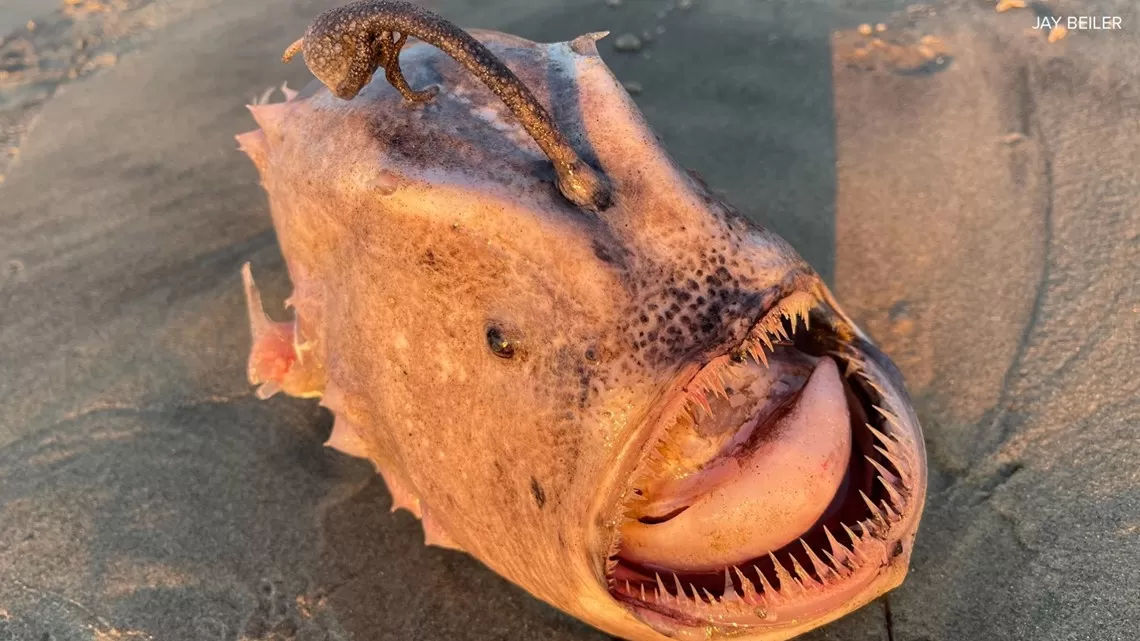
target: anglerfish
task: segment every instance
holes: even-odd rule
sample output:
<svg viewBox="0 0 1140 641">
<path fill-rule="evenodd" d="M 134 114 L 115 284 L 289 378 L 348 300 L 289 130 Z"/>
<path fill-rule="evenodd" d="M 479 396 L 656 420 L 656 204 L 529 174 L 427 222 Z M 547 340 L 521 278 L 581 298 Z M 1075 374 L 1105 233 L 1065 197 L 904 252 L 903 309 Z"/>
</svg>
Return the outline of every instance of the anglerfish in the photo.
<svg viewBox="0 0 1140 641">
<path fill-rule="evenodd" d="M 293 320 L 278 323 L 266 316 L 248 266 L 243 270 L 253 336 L 248 375 L 260 394 L 315 397 L 336 416 L 328 445 L 374 463 L 398 507 L 420 517 L 428 543 L 464 551 L 541 600 L 613 635 L 636 641 L 667 639 L 788 639 L 849 613 L 900 584 L 907 571 L 927 488 L 926 458 L 919 425 L 899 371 L 843 311 L 821 279 L 790 245 L 716 196 L 700 177 L 675 164 L 596 50 L 597 33 L 547 45 L 492 31 L 465 31 L 423 9 L 404 2 L 366 0 L 321 13 L 285 56 L 300 54 L 317 80 L 283 102 L 250 107 L 260 128 L 237 138 L 259 172 L 294 292 L 286 302 Z"/>
</svg>

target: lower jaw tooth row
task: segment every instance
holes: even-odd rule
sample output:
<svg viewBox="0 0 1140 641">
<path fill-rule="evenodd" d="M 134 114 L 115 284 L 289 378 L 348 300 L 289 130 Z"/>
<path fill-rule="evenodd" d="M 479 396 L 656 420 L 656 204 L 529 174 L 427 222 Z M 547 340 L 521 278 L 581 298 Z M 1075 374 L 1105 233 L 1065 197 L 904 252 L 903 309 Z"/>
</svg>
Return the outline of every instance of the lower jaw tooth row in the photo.
<svg viewBox="0 0 1140 641">
<path fill-rule="evenodd" d="M 821 550 L 826 562 L 801 539 L 801 543 L 815 573 L 814 577 L 802 567 L 795 557 L 791 557 L 792 571 L 770 554 L 779 589 L 758 566 L 752 569 L 759 582 L 759 586 L 736 566 L 726 569 L 723 595 L 718 598 L 708 591 L 691 584 L 686 589 L 677 573 L 670 573 L 673 591 L 668 590 L 660 573 L 655 575 L 656 585 L 619 579 L 616 586 L 620 592 L 644 602 L 664 605 L 684 613 L 710 615 L 723 614 L 760 615 L 788 600 L 823 590 L 830 584 L 849 577 L 860 567 L 876 561 L 875 557 L 881 555 L 885 560 L 886 546 L 875 537 L 876 533 L 885 531 L 898 517 L 904 506 L 900 501 L 894 508 L 884 499 L 874 518 L 859 522 L 854 530 L 845 524 L 841 526 L 851 541 L 850 548 L 841 544 L 827 527 L 823 527 L 831 552 Z"/>
</svg>

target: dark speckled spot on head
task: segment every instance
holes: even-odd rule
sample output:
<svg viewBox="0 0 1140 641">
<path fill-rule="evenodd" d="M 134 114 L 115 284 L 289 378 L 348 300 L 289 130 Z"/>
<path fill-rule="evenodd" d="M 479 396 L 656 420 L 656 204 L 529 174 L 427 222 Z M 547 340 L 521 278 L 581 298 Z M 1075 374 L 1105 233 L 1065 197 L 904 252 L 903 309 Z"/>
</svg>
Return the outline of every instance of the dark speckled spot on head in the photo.
<svg viewBox="0 0 1140 641">
<path fill-rule="evenodd" d="M 542 486 L 536 478 L 532 477 L 531 480 L 531 492 L 539 509 L 544 508 L 547 501 L 545 492 Z"/>
</svg>

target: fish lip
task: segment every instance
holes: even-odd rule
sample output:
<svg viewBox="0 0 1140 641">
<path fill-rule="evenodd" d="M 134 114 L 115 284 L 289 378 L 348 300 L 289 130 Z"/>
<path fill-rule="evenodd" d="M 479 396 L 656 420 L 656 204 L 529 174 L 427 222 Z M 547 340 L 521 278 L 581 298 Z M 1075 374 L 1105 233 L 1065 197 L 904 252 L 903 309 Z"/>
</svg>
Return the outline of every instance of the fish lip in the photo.
<svg viewBox="0 0 1140 641">
<path fill-rule="evenodd" d="M 765 639 L 790 637 L 825 624 L 859 608 L 902 583 L 907 571 L 914 541 L 925 505 L 927 482 L 926 454 L 919 424 L 900 372 L 894 364 L 844 313 L 822 282 L 817 278 L 806 286 L 800 281 L 792 292 L 773 300 L 759 316 L 761 322 L 793 296 L 808 292 L 816 298 L 811 317 L 813 323 L 823 322 L 837 339 L 835 354 L 847 364 L 858 364 L 858 371 L 845 373 L 844 378 L 860 377 L 869 390 L 876 392 L 883 430 L 907 451 L 913 469 L 909 470 L 909 494 L 898 519 L 872 536 L 882 554 L 881 563 L 863 562 L 841 584 L 841 595 L 823 601 L 815 608 L 800 609 L 798 616 L 773 617 L 737 623 L 711 619 L 629 598 L 615 591 L 611 571 L 617 563 L 614 559 L 620 547 L 620 520 L 612 521 L 606 557 L 601 558 L 603 587 L 615 603 L 658 632 L 674 638 L 715 638 L 722 635 L 737 638 L 763 634 Z M 688 367 L 675 377 L 649 421 L 650 435 L 637 455 L 636 471 L 665 435 L 670 407 L 711 364 L 739 350 L 741 344 L 725 345 L 698 365 Z M 623 495 L 618 501 L 619 511 L 630 497 Z M 632 485 L 631 475 L 624 475 L 622 482 Z"/>
</svg>

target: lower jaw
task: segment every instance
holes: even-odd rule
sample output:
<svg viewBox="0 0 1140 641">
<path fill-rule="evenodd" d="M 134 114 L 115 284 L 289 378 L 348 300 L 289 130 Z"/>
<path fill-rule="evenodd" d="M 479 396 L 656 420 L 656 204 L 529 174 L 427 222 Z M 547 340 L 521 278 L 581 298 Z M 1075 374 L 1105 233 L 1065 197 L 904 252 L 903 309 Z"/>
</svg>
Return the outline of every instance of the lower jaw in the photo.
<svg viewBox="0 0 1140 641">
<path fill-rule="evenodd" d="M 909 560 L 908 553 L 883 566 L 864 567 L 837 588 L 818 593 L 808 587 L 808 593 L 782 604 L 768 600 L 757 606 L 750 598 L 716 603 L 724 609 L 716 615 L 694 615 L 689 608 L 669 598 L 660 603 L 652 603 L 615 596 L 639 620 L 655 631 L 670 638 L 685 641 L 707 641 L 718 638 L 737 639 L 761 638 L 765 641 L 782 641 L 827 624 L 863 607 L 881 595 L 895 588 L 903 582 Z"/>
<path fill-rule="evenodd" d="M 726 583 L 719 591 L 700 588 L 694 583 L 682 584 L 671 577 L 669 584 L 663 579 L 652 589 L 646 589 L 644 583 L 629 582 L 620 578 L 622 571 L 618 570 L 611 581 L 610 594 L 653 628 L 677 638 L 680 631 L 700 628 L 703 639 L 711 627 L 729 630 L 753 629 L 757 632 L 806 625 L 813 628 L 852 611 L 902 582 L 909 558 L 909 545 L 903 546 L 895 533 L 907 526 L 900 520 L 892 524 L 883 521 L 881 531 L 869 531 L 842 548 L 845 556 L 836 569 L 824 569 L 822 563 L 808 571 L 798 564 L 788 569 L 773 558 L 768 567 L 775 566 L 776 581 L 764 578 L 771 570 L 749 573 L 750 579 L 738 571 L 720 579 Z"/>
</svg>

